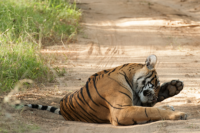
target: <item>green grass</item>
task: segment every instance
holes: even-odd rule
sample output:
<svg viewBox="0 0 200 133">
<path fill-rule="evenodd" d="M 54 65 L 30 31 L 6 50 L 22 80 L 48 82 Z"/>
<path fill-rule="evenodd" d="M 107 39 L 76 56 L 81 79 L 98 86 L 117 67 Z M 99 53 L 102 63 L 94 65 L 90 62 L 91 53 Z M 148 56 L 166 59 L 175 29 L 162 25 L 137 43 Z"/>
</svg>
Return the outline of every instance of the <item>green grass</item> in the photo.
<svg viewBox="0 0 200 133">
<path fill-rule="evenodd" d="M 7 36 L 10 41 L 18 42 L 22 40 L 26 39 L 35 43 L 39 43 L 40 40 L 47 38 L 58 38 L 60 39 L 63 35 L 63 39 L 68 38 L 73 34 L 76 34 L 78 30 L 78 26 L 81 13 L 80 11 L 76 9 L 76 5 L 67 3 L 66 0 L 0 0 L 0 34 L 8 35 Z"/>
<path fill-rule="evenodd" d="M 47 81 L 45 80 L 49 71 L 49 68 L 45 66 L 39 56 L 39 54 L 37 55 L 36 49 L 33 48 L 35 47 L 28 43 L 25 43 L 21 44 L 12 44 L 14 45 L 9 44 L 5 45 L 1 45 L 0 52 L 0 78 L 1 84 L 0 82 L 0 87 L 2 91 L 6 91 L 12 89 L 15 84 L 18 80 L 26 78 L 28 79 L 32 79 L 36 81 L 45 81 L 43 82 Z"/>
<path fill-rule="evenodd" d="M 18 80 L 27 78 L 35 81 L 39 81 L 46 82 L 47 77 L 53 79 L 48 75 L 51 73 L 49 68 L 45 66 L 43 60 L 41 59 L 39 51 L 42 45 L 47 45 L 48 41 L 44 41 L 49 39 L 54 40 L 68 39 L 73 39 L 73 36 L 77 34 L 79 27 L 79 21 L 81 16 L 81 12 L 76 9 L 76 4 L 70 4 L 65 0 L 0 0 L 0 82 L 0 91 L 7 91 L 13 88 L 13 87 Z"/>
</svg>

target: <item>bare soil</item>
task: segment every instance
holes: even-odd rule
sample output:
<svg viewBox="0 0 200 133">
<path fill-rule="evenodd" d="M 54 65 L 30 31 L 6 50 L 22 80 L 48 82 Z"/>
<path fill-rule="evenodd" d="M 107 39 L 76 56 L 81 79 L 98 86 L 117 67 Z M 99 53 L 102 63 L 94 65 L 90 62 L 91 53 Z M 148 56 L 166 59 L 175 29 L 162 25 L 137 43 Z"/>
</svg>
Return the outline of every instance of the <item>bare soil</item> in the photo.
<svg viewBox="0 0 200 133">
<path fill-rule="evenodd" d="M 153 54 L 157 55 L 159 61 L 156 67 L 161 83 L 176 79 L 183 81 L 185 85 L 184 89 L 181 93 L 174 97 L 157 104 L 157 106 L 167 104 L 174 106 L 175 110 L 186 112 L 188 115 L 188 120 L 182 121 L 169 121 L 165 120 L 146 124 L 123 127 L 115 127 L 109 124 L 90 124 L 86 123 L 65 121 L 62 117 L 48 112 L 32 109 L 27 109 L 16 111 L 5 107 L 14 119 L 18 119 L 26 123 L 35 123 L 41 127 L 38 132 L 53 132 L 62 133 L 67 132 L 74 133 L 111 132 L 119 133 L 126 132 L 153 132 L 157 133 L 186 132 L 200 132 L 200 85 L 199 81 L 200 77 L 200 0 L 168 0 L 164 1 L 158 0 L 79 0 L 77 3 L 78 7 L 82 9 L 83 13 L 82 23 L 82 30 L 78 35 L 76 43 L 68 44 L 64 44 L 45 47 L 41 52 L 45 56 L 50 58 L 50 65 L 66 68 L 67 74 L 63 77 L 58 79 L 58 84 L 51 84 L 37 88 L 29 89 L 16 96 L 22 99 L 23 103 L 35 103 L 59 107 L 59 100 L 68 92 L 77 90 L 84 85 L 88 77 L 95 72 L 105 69 L 132 62 L 143 63 L 148 55 Z"/>
</svg>

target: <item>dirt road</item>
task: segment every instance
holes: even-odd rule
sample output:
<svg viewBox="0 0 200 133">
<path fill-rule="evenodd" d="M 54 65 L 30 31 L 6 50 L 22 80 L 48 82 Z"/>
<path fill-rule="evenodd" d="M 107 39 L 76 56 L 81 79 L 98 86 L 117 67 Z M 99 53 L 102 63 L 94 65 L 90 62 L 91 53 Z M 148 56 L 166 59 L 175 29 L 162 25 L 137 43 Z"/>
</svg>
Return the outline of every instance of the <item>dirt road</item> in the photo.
<svg viewBox="0 0 200 133">
<path fill-rule="evenodd" d="M 136 62 L 143 63 L 148 55 L 152 54 L 156 54 L 158 58 L 157 70 L 161 83 L 174 79 L 178 79 L 184 81 L 185 87 L 181 93 L 175 97 L 158 104 L 162 105 L 166 104 L 173 105 L 176 110 L 187 112 L 189 117 L 187 121 L 161 121 L 148 124 L 123 127 L 114 127 L 110 125 L 101 125 L 64 121 L 64 119 L 48 113 L 35 110 L 28 110 L 24 112 L 22 116 L 27 120 L 31 120 L 43 126 L 45 132 L 51 131 L 61 133 L 68 132 L 72 133 L 85 132 L 89 133 L 96 132 L 114 133 L 131 132 L 153 132 L 157 133 L 180 132 L 200 132 L 200 66 L 200 4 L 200 0 L 169 0 L 165 1 L 157 0 L 81 0 L 77 1 L 77 6 L 83 10 L 82 25 L 83 29 L 78 37 L 77 42 L 69 45 L 65 44 L 61 45 L 49 46 L 41 51 L 45 54 L 54 54 L 58 61 L 54 65 L 66 68 L 67 72 L 66 76 L 59 80 L 58 88 L 60 92 L 73 91 L 78 89 L 85 84 L 85 82 L 90 75 L 103 69 L 110 68 L 127 63 Z M 65 94 L 61 94 L 56 97 L 33 101 L 36 103 L 50 104 L 55 106 L 59 106 L 59 99 Z M 55 87 L 46 87 L 46 90 L 54 91 Z M 34 118 L 32 118 L 30 114 L 34 114 Z M 65 59 L 67 55 L 68 60 Z M 27 103 L 32 101 L 28 100 Z"/>
</svg>

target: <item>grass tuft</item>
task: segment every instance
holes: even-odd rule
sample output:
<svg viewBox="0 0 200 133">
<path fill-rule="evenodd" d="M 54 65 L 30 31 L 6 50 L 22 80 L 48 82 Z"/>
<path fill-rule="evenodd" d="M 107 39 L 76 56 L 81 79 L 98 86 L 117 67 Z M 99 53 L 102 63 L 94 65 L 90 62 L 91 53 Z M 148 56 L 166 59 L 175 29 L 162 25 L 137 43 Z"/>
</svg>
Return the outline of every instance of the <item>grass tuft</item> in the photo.
<svg viewBox="0 0 200 133">
<path fill-rule="evenodd" d="M 30 41 L 38 44 L 40 40 L 41 41 L 46 38 L 58 38 L 60 39 L 63 35 L 63 39 L 68 38 L 73 34 L 77 33 L 81 12 L 76 9 L 76 4 L 70 4 L 64 0 L 9 0 L 0 0 L 0 34 L 4 34 L 8 37 L 8 41 L 12 41 L 16 43 L 22 40 L 21 39 Z"/>
<path fill-rule="evenodd" d="M 46 66 L 45 66 L 43 61 L 40 57 L 40 53 L 39 52 L 42 45 L 46 45 L 48 39 L 56 40 L 67 39 L 73 39 L 72 35 L 73 36 L 77 34 L 79 25 L 79 21 L 81 16 L 81 11 L 76 9 L 76 4 L 70 4 L 65 0 L 0 0 L 0 82 L 0 91 L 7 91 L 13 88 L 13 87 L 18 80 L 27 78 L 32 80 L 46 82 L 46 79 L 52 79 L 52 77 L 48 77 L 51 70 Z M 59 71 L 63 76 L 63 71 Z"/>
<path fill-rule="evenodd" d="M 0 54 L 0 81 L 1 81 L 0 85 L 1 91 L 6 91 L 12 89 L 16 82 L 21 79 L 32 79 L 36 81 L 41 81 L 45 82 L 46 81 L 46 77 L 49 71 L 49 68 L 44 65 L 44 64 L 40 58 L 39 54 L 35 54 L 37 53 L 36 50 L 31 44 L 15 44 L 13 45 L 1 45 Z"/>
</svg>

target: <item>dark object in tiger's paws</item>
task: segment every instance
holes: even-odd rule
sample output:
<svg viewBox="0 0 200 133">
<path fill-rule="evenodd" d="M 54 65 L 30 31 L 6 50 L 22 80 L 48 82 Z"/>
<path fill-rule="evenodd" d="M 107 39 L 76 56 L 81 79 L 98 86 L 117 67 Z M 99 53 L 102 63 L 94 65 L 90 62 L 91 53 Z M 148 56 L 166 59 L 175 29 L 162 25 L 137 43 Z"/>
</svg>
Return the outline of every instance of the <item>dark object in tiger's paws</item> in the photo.
<svg viewBox="0 0 200 133">
<path fill-rule="evenodd" d="M 182 89 L 183 89 L 184 85 L 182 81 L 176 80 L 172 80 L 171 82 L 163 83 L 161 87 L 160 86 L 160 90 L 158 96 L 158 102 L 160 102 L 164 100 L 165 99 L 170 98 L 168 97 L 173 97 L 175 95 L 179 94 Z"/>
</svg>

